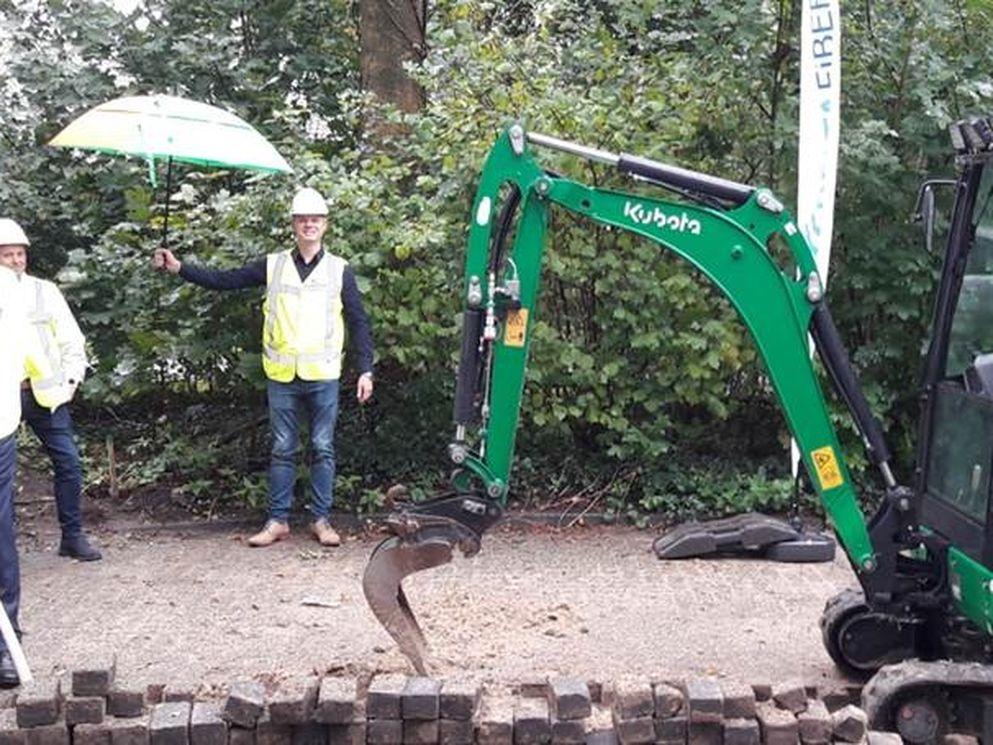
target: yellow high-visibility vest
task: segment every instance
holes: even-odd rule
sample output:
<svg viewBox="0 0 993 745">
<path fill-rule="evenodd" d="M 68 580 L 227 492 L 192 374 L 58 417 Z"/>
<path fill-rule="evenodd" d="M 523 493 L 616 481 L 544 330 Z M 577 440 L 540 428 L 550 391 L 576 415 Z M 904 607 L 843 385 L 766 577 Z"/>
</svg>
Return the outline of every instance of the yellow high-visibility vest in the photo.
<svg viewBox="0 0 993 745">
<path fill-rule="evenodd" d="M 290 382 L 296 377 L 310 381 L 339 379 L 341 371 L 344 335 L 344 324 L 341 295 L 343 273 L 347 262 L 340 257 L 325 253 L 317 267 L 302 282 L 290 251 L 267 255 L 267 292 L 263 307 L 263 366 L 268 379 L 280 382 Z"/>
<path fill-rule="evenodd" d="M 23 274 L 20 279 L 25 302 L 40 354 L 40 359 L 28 376 L 34 397 L 38 404 L 53 411 L 59 406 L 69 401 L 73 394 L 73 385 L 81 382 L 86 367 L 85 340 L 60 290 L 51 282 Z"/>
</svg>

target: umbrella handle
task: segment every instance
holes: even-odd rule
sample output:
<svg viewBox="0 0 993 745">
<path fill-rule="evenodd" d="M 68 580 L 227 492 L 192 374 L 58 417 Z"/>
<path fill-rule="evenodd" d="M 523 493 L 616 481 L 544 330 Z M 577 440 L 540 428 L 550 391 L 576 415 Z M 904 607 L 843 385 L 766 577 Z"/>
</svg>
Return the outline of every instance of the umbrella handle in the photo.
<svg viewBox="0 0 993 745">
<path fill-rule="evenodd" d="M 168 248 L 168 229 L 169 211 L 171 191 L 171 181 L 172 157 L 170 156 L 167 161 L 167 175 L 166 192 L 165 209 L 163 229 L 161 243 L 162 248 Z"/>
</svg>

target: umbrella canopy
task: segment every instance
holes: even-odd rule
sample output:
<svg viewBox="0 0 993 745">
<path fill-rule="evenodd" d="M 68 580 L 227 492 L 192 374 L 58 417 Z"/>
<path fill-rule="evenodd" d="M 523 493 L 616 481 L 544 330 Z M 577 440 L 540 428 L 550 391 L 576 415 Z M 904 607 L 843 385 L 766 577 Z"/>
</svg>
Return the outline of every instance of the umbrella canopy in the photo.
<svg viewBox="0 0 993 745">
<path fill-rule="evenodd" d="M 150 181 L 156 188 L 155 158 L 167 160 L 167 180 L 162 245 L 167 245 L 172 169 L 173 160 L 205 166 L 266 172 L 292 172 L 291 167 L 269 142 L 250 125 L 235 115 L 216 107 L 175 96 L 153 95 L 118 98 L 95 107 L 73 121 L 48 143 L 53 146 L 91 150 L 107 153 L 142 157 L 148 160 Z"/>
<path fill-rule="evenodd" d="M 156 158 L 214 167 L 271 172 L 291 172 L 290 166 L 269 142 L 250 125 L 235 115 L 216 107 L 174 96 L 154 95 L 118 98 L 95 107 L 76 119 L 50 141 L 53 146 L 85 149 L 109 153 L 143 157 L 153 163 Z"/>
</svg>

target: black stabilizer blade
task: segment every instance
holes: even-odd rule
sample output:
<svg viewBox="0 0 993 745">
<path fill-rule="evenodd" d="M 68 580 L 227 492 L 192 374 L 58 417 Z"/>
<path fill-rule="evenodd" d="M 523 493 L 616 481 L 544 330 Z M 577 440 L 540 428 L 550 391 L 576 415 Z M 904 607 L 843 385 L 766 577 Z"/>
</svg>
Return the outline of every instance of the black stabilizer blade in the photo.
<svg viewBox="0 0 993 745">
<path fill-rule="evenodd" d="M 502 508 L 498 503 L 471 495 L 458 495 L 411 506 L 390 515 L 386 522 L 388 529 L 394 534 L 376 547 L 366 567 L 363 577 L 363 590 L 370 609 L 420 675 L 428 675 L 425 659 L 427 647 L 424 635 L 402 587 L 402 580 L 413 573 L 433 568 L 451 561 L 456 546 L 467 557 L 479 552 L 482 533 L 502 516 Z"/>
<path fill-rule="evenodd" d="M 772 560 L 786 562 L 820 562 L 834 560 L 835 545 L 833 539 L 823 534 L 797 531 L 785 521 L 756 513 L 747 513 L 731 517 L 703 522 L 691 522 L 676 527 L 658 537 L 653 543 L 653 549 L 659 558 L 666 560 L 688 558 L 717 554 L 737 554 L 760 555 Z"/>
</svg>

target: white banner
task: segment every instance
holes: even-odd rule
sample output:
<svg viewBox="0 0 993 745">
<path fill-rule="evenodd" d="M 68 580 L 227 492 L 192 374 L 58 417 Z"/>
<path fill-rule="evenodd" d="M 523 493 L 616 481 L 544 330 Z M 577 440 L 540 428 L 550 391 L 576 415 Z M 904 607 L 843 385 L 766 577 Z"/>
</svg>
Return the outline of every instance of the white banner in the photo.
<svg viewBox="0 0 993 745">
<path fill-rule="evenodd" d="M 797 218 L 800 229 L 814 252 L 819 273 L 826 288 L 831 245 L 838 151 L 841 71 L 841 34 L 839 0 L 802 0 L 801 70 L 798 169 Z"/>
<path fill-rule="evenodd" d="M 801 63 L 798 165 L 797 223 L 812 250 L 823 287 L 827 286 L 832 234 L 838 152 L 841 73 L 841 20 L 839 0 L 802 0 Z M 797 472 L 799 453 L 795 442 L 791 442 L 791 450 L 794 476 Z"/>
</svg>

